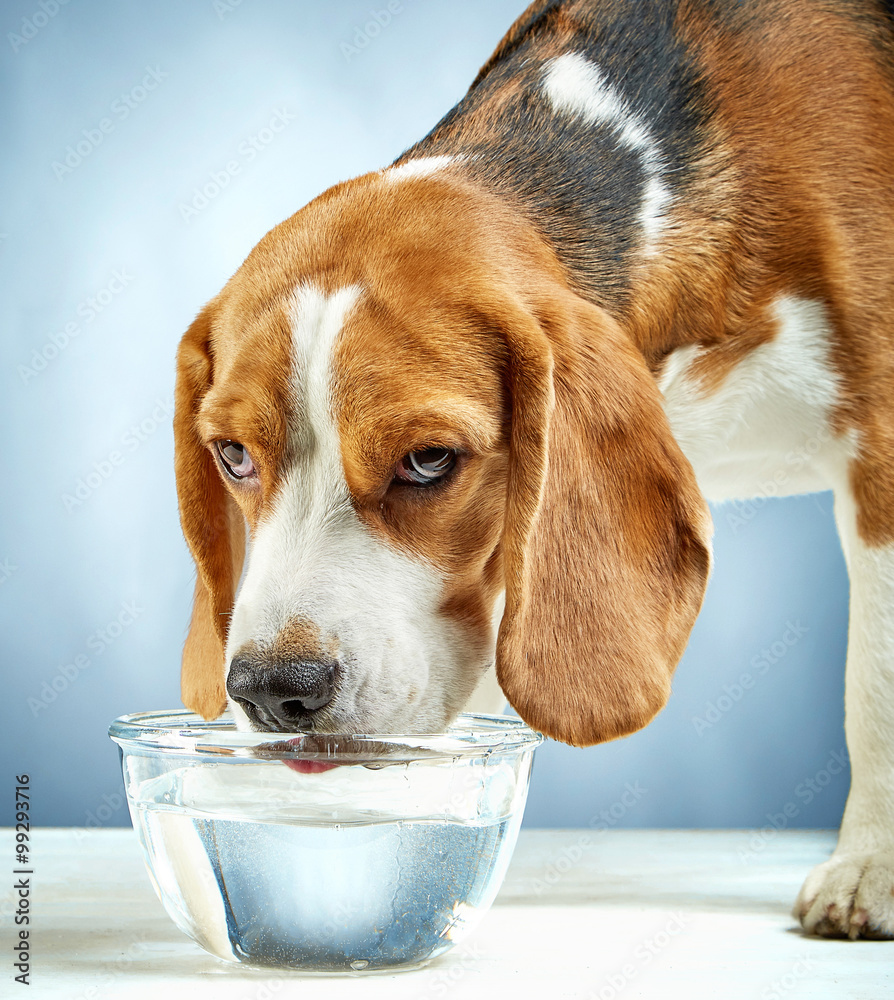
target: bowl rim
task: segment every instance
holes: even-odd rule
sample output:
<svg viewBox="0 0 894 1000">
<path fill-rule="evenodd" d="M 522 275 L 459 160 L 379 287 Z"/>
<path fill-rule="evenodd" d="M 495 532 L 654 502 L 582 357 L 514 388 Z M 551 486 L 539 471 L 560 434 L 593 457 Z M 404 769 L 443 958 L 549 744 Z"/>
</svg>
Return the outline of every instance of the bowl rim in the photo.
<svg viewBox="0 0 894 1000">
<path fill-rule="evenodd" d="M 210 721 L 186 709 L 135 713 L 121 716 L 110 725 L 109 736 L 124 752 L 143 755 L 209 758 L 221 761 L 334 760 L 346 763 L 389 761 L 443 760 L 517 753 L 535 749 L 544 738 L 517 717 L 463 712 L 445 732 L 416 734 L 328 734 L 285 732 L 249 732 L 238 730 L 229 711 Z"/>
</svg>

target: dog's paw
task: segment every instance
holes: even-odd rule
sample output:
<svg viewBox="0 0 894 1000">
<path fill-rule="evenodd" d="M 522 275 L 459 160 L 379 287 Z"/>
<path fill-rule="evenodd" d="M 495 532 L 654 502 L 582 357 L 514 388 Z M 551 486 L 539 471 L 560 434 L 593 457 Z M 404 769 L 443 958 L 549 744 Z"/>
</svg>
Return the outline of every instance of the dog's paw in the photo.
<svg viewBox="0 0 894 1000">
<path fill-rule="evenodd" d="M 814 868 L 805 881 L 792 912 L 808 933 L 829 937 L 881 939 L 894 939 L 894 852 L 874 853 L 845 852 L 833 855 L 830 860 Z"/>
</svg>

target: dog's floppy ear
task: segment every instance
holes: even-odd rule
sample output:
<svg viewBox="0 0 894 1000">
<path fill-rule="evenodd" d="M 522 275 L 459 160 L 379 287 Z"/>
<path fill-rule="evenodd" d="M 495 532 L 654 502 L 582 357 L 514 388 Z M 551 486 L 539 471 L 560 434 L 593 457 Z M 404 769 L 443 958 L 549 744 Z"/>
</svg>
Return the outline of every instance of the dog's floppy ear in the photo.
<svg viewBox="0 0 894 1000">
<path fill-rule="evenodd" d="M 538 306 L 517 310 L 501 322 L 509 347 L 509 386 L 512 398 L 510 474 L 503 548 L 507 603 L 498 636 L 497 677 L 510 703 L 530 726 L 561 741 L 583 746 L 624 736 L 646 725 L 667 702 L 673 673 L 702 602 L 710 567 L 710 517 L 691 468 L 671 434 L 657 387 L 642 357 L 607 313 L 563 289 Z"/>
<path fill-rule="evenodd" d="M 211 331 L 213 305 L 208 305 L 197 318 L 182 339 L 178 350 L 174 424 L 176 480 L 182 529 L 196 564 L 197 574 L 193 613 L 183 653 L 181 680 L 181 696 L 185 705 L 207 719 L 218 717 L 226 706 L 224 651 L 228 626 L 244 555 L 244 518 L 223 484 L 213 459 L 199 433 L 197 415 L 203 397 L 211 387 L 213 374 Z"/>
</svg>

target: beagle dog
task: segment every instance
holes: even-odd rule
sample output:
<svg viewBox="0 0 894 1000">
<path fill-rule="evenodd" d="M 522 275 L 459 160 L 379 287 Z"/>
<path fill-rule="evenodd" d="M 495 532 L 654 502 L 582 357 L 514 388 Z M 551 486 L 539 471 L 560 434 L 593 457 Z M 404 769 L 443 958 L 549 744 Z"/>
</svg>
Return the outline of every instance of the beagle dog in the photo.
<svg viewBox="0 0 894 1000">
<path fill-rule="evenodd" d="M 183 658 L 182 700 L 207 719 L 230 707 L 240 727 L 284 731 L 388 733 L 441 730 L 463 709 L 500 710 L 505 698 L 537 731 L 578 746 L 614 739 L 643 727 L 662 708 L 702 600 L 711 564 L 709 499 L 747 498 L 783 467 L 791 493 L 831 489 L 852 585 L 846 694 L 847 738 L 854 775 L 836 852 L 809 875 L 794 910 L 809 933 L 894 937 L 894 10 L 887 0 L 538 0 L 518 18 L 457 107 L 391 166 L 335 186 L 268 233 L 186 333 L 179 348 L 175 422 L 177 479 L 182 525 L 198 569 L 194 609 Z M 817 444 L 795 478 L 785 457 L 807 441 Z"/>
</svg>

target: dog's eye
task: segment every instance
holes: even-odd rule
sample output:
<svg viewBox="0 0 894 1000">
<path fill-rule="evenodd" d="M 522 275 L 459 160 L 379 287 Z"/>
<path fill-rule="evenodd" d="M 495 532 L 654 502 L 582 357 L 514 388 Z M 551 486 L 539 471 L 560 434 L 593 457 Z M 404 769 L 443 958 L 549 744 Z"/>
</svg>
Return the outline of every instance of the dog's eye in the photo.
<svg viewBox="0 0 894 1000">
<path fill-rule="evenodd" d="M 222 440 L 215 442 L 218 454 L 227 472 L 235 479 L 245 479 L 255 474 L 255 466 L 248 451 L 242 444 L 229 440 Z"/>
<path fill-rule="evenodd" d="M 419 486 L 425 486 L 433 484 L 445 478 L 456 465 L 456 453 L 449 449 L 433 447 L 409 453 L 398 464 L 395 475 L 397 480 Z"/>
</svg>

